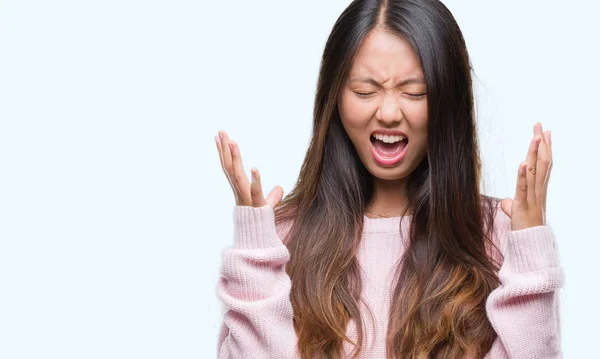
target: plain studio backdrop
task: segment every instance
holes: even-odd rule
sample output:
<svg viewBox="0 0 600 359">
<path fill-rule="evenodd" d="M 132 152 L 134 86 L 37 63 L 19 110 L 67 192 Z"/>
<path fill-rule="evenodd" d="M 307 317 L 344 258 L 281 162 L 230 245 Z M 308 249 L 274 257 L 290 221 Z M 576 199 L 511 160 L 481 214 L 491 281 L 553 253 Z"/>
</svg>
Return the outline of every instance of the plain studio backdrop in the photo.
<svg viewBox="0 0 600 359">
<path fill-rule="evenodd" d="M 240 145 L 247 172 L 253 165 L 261 171 L 265 193 L 278 184 L 288 193 L 295 182 L 310 138 L 313 102 L 320 59 L 329 31 L 349 0 L 307 1 L 23 1 L 0 1 L 0 357 L 4 359 L 33 358 L 214 358 L 222 310 L 215 291 L 223 247 L 232 245 L 234 196 L 220 167 L 214 140 L 217 130 L 226 130 Z M 484 193 L 502 197 L 513 197 L 518 165 L 524 158 L 537 120 L 553 133 L 554 166 L 549 187 L 547 220 L 556 233 L 566 277 L 562 298 L 562 346 L 566 358 L 589 358 L 597 354 L 599 262 L 597 140 L 600 129 L 598 110 L 600 7 L 593 1 L 446 1 L 464 33 L 474 70 L 479 133 L 485 172 Z"/>
</svg>

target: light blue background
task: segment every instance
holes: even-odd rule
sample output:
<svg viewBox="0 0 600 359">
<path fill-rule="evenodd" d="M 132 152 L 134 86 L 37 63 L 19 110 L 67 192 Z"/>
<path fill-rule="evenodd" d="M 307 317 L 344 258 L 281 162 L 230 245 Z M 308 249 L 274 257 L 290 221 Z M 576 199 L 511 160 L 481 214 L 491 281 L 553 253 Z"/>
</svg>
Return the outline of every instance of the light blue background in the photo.
<svg viewBox="0 0 600 359">
<path fill-rule="evenodd" d="M 226 130 L 240 144 L 246 168 L 259 167 L 267 193 L 277 183 L 288 193 L 295 182 L 309 139 L 313 101 L 320 58 L 329 30 L 349 1 L 28 1 L 0 1 L 0 358 L 214 358 L 222 310 L 215 293 L 221 250 L 232 243 L 234 198 L 220 167 L 213 139 L 218 129 Z M 485 192 L 501 197 L 513 196 L 518 163 L 524 159 L 536 120 L 553 132 L 554 167 L 548 194 L 548 220 L 557 236 L 566 277 L 563 299 L 563 347 L 566 358 L 588 358 L 597 354 L 599 238 L 597 224 L 599 194 L 596 144 L 600 128 L 598 110 L 599 96 L 598 5 L 593 1 L 446 1 L 464 33 L 475 70 L 480 137 L 485 169 Z"/>
</svg>

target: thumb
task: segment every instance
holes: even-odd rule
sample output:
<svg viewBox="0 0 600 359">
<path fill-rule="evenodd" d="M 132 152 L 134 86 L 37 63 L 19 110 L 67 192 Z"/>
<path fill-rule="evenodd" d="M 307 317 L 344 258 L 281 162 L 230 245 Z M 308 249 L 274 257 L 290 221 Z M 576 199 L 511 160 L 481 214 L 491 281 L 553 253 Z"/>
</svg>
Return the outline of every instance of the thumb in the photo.
<svg viewBox="0 0 600 359">
<path fill-rule="evenodd" d="M 500 205 L 501 203 L 501 208 L 506 215 L 510 218 L 513 218 L 511 217 L 512 209 L 512 204 L 513 200 L 509 198 L 504 198 L 506 199 L 501 200 Z"/>
<path fill-rule="evenodd" d="M 281 200 L 283 196 L 283 191 L 282 187 L 278 186 L 275 186 L 268 195 L 266 199 L 267 203 L 272 207 L 275 208 L 277 205 Z"/>
</svg>

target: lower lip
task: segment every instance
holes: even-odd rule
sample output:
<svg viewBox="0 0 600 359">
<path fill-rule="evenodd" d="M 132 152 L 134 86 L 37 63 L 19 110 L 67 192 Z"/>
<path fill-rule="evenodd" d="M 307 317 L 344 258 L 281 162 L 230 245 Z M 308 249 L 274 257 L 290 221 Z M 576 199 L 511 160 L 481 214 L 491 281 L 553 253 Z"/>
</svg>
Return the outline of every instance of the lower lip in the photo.
<svg viewBox="0 0 600 359">
<path fill-rule="evenodd" d="M 406 145 L 402 150 L 402 151 L 392 157 L 383 157 L 375 148 L 372 143 L 370 143 L 371 151 L 375 160 L 380 164 L 386 166 L 390 166 L 395 165 L 401 161 L 404 157 L 407 151 L 408 146 L 408 142 Z"/>
</svg>

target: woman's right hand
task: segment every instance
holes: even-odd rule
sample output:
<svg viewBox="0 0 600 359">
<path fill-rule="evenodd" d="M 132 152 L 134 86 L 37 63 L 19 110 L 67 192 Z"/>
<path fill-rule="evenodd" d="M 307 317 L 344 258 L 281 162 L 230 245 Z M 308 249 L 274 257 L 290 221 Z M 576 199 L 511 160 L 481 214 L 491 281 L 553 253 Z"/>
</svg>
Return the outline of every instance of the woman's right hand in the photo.
<svg viewBox="0 0 600 359">
<path fill-rule="evenodd" d="M 252 182 L 250 182 L 244 170 L 239 147 L 235 141 L 229 139 L 227 133 L 223 131 L 219 131 L 215 139 L 222 168 L 233 190 L 236 201 L 236 205 L 241 206 L 261 207 L 267 204 L 274 208 L 281 201 L 283 194 L 283 189 L 279 186 L 275 186 L 265 200 L 263 195 L 259 171 L 255 168 L 251 169 Z"/>
</svg>

